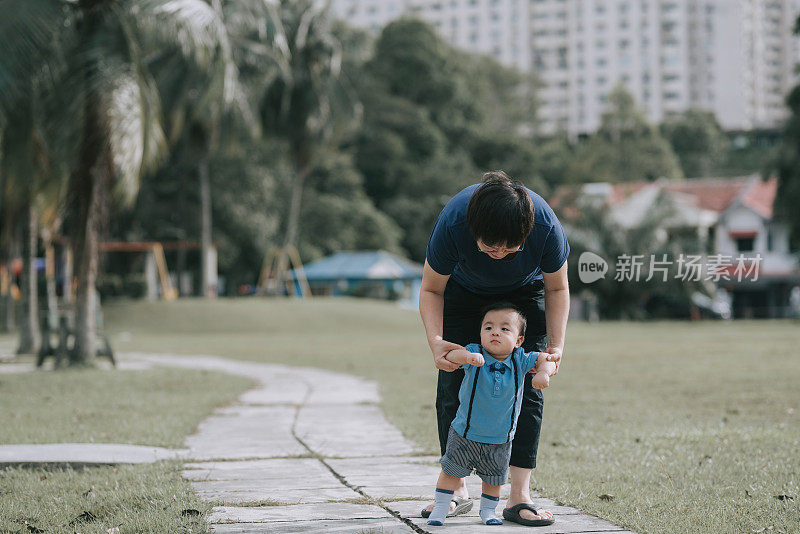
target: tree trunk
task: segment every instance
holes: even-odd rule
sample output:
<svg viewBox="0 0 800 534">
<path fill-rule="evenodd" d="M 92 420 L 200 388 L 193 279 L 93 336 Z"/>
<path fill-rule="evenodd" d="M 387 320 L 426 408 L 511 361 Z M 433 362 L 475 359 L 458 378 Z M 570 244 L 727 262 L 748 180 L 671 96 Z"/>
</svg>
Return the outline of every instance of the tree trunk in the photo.
<svg viewBox="0 0 800 534">
<path fill-rule="evenodd" d="M 92 185 L 84 227 L 83 242 L 76 257 L 77 267 L 77 286 L 75 308 L 75 344 L 70 359 L 71 365 L 92 365 L 96 353 L 96 327 L 97 299 L 96 282 L 99 271 L 99 237 L 102 225 L 103 211 L 103 203 L 105 199 L 105 183 L 107 178 L 103 176 L 96 169 L 92 174 Z"/>
<path fill-rule="evenodd" d="M 55 250 L 52 241 L 52 236 L 45 239 L 45 257 L 46 296 L 48 313 L 47 316 L 48 324 L 51 330 L 55 330 L 58 325 L 58 303 L 56 291 L 55 268 Z"/>
<path fill-rule="evenodd" d="M 23 270 L 21 280 L 22 307 L 23 313 L 20 328 L 20 339 L 16 354 L 30 354 L 38 352 L 41 341 L 41 333 L 39 321 L 38 291 L 37 274 L 35 264 L 35 260 L 37 249 L 37 219 L 33 202 L 29 200 L 28 205 L 23 211 L 22 236 L 22 248 Z"/>
<path fill-rule="evenodd" d="M 108 195 L 114 170 L 100 106 L 101 99 L 94 89 L 92 78 L 98 75 L 97 64 L 88 64 L 84 73 L 86 93 L 83 97 L 84 121 L 78 165 L 71 179 L 71 208 L 73 212 L 72 242 L 74 246 L 73 268 L 77 284 L 75 299 L 75 342 L 69 357 L 71 366 L 93 365 L 96 354 L 96 327 L 97 299 L 96 282 L 99 272 L 99 239 L 106 222 Z M 102 10 L 111 5 L 101 0 L 80 0 L 79 5 L 84 17 L 79 24 L 79 31 L 87 42 L 94 38 L 102 20 Z"/>
<path fill-rule="evenodd" d="M 210 258 L 212 242 L 212 210 L 209 175 L 209 166 L 208 155 L 201 157 L 198 170 L 200 186 L 201 208 L 201 296 L 212 298 L 216 296 L 216 284 L 210 274 Z"/>
<path fill-rule="evenodd" d="M 287 273 L 289 260 L 288 251 L 289 247 L 296 247 L 297 238 L 299 231 L 299 221 L 303 189 L 305 180 L 310 173 L 311 169 L 311 164 L 306 164 L 298 168 L 297 178 L 293 181 L 284 244 L 278 259 L 276 269 L 277 285 L 278 289 L 282 287 Z M 290 294 L 294 294 L 294 284 L 290 284 Z"/>
</svg>

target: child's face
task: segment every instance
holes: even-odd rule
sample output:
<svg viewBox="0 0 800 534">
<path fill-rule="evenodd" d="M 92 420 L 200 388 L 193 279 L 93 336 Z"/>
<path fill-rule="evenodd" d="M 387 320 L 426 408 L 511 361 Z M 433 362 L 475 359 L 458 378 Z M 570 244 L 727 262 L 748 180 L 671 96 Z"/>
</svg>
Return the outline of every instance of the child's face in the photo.
<svg viewBox="0 0 800 534">
<path fill-rule="evenodd" d="M 481 344 L 491 355 L 508 356 L 515 348 L 520 347 L 524 340 L 524 337 L 520 335 L 520 317 L 516 311 L 508 309 L 490 311 L 484 316 L 481 328 Z"/>
</svg>

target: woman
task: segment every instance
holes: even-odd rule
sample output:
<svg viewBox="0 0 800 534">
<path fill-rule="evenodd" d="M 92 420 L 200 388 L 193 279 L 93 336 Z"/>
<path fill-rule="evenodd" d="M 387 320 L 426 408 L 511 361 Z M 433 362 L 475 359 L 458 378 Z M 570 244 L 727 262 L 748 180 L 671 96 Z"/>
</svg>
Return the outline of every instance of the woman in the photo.
<svg viewBox="0 0 800 534">
<path fill-rule="evenodd" d="M 449 428 L 458 407 L 458 391 L 465 372 L 445 358 L 448 352 L 479 341 L 480 311 L 487 305 L 497 301 L 511 301 L 527 316 L 528 333 L 523 344 L 525 351 L 537 350 L 549 353 L 548 360 L 555 362 L 557 371 L 562 356 L 569 305 L 567 270 L 568 245 L 564 231 L 552 210 L 541 197 L 500 171 L 485 173 L 483 183 L 470 186 L 455 195 L 443 209 L 434 227 L 427 250 L 420 296 L 420 312 L 435 365 L 439 370 L 436 405 L 440 447 L 444 454 Z M 503 515 L 507 520 L 530 526 L 553 524 L 553 513 L 533 508 L 529 490 L 531 474 L 535 464 L 542 417 L 543 399 L 541 391 L 533 388 L 530 380 L 526 380 L 522 406 L 512 447 L 509 474 L 512 489 Z M 457 515 L 471 510 L 466 487 L 463 483 L 454 495 L 450 514 Z M 422 511 L 426 518 L 433 505 Z"/>
</svg>

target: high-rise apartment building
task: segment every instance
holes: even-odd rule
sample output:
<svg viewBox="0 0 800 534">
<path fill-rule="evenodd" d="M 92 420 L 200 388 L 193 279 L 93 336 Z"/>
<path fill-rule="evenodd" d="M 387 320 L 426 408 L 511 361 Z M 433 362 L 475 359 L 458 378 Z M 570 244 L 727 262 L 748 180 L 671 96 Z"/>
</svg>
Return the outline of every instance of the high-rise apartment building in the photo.
<svg viewBox="0 0 800 534">
<path fill-rule="evenodd" d="M 620 82 L 627 87 L 652 122 L 659 122 L 670 115 L 693 107 L 713 111 L 726 130 L 744 130 L 779 127 L 786 114 L 783 98 L 799 78 L 793 73 L 800 58 L 800 40 L 791 34 L 795 19 L 800 12 L 800 0 L 331 0 L 334 12 L 354 25 L 378 30 L 387 22 L 402 15 L 417 16 L 430 22 L 453 45 L 475 52 L 490 54 L 506 65 L 537 73 L 545 85 L 540 95 L 543 105 L 535 123 L 544 132 L 567 131 L 571 136 L 595 130 L 607 105 L 607 94 Z"/>
</svg>

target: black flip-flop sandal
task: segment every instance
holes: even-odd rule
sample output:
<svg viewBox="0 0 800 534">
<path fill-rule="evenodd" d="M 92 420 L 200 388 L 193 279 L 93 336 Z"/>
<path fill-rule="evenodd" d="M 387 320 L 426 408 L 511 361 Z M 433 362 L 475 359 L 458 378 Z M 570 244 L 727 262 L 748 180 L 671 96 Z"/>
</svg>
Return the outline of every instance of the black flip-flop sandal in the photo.
<svg viewBox="0 0 800 534">
<path fill-rule="evenodd" d="M 551 517 L 545 518 L 533 520 L 522 517 L 519 512 L 524 509 L 529 510 L 535 515 L 540 515 L 534 507 L 527 503 L 520 503 L 509 508 L 505 508 L 502 514 L 504 519 L 525 526 L 545 526 L 553 524 L 555 521 L 550 512 L 543 512 Z"/>
<path fill-rule="evenodd" d="M 460 497 L 454 497 L 452 500 L 455 504 L 453 511 L 449 512 L 446 517 L 453 517 L 459 515 L 465 514 L 471 510 L 473 505 L 473 501 L 469 499 L 465 499 Z M 424 508 L 421 512 L 421 516 L 424 518 L 428 518 L 432 512 Z"/>
</svg>

